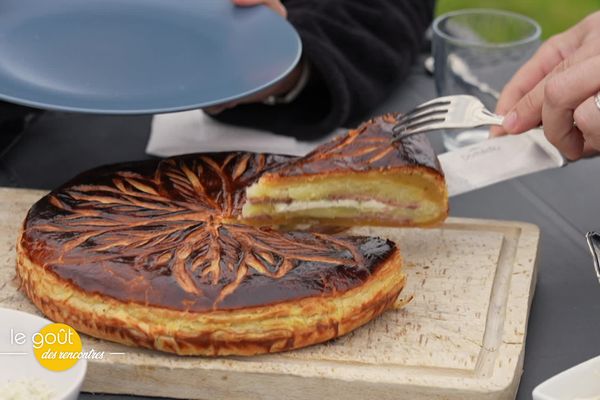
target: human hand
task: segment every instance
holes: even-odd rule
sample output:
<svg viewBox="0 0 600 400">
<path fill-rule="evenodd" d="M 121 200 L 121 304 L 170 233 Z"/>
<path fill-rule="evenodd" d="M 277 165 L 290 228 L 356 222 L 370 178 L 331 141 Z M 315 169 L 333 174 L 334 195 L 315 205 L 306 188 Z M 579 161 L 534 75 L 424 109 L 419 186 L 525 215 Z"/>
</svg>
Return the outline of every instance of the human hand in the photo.
<svg viewBox="0 0 600 400">
<path fill-rule="evenodd" d="M 276 12 L 283 17 L 287 19 L 287 11 L 285 7 L 280 0 L 232 0 L 235 5 L 240 6 L 252 6 L 261 4 L 266 6 L 270 8 Z"/>
<path fill-rule="evenodd" d="M 600 109 L 596 105 L 594 97 L 600 90 L 600 12 L 592 14 L 570 29 L 547 40 L 538 51 L 515 75 L 502 91 L 496 110 L 497 114 L 506 115 L 503 128 L 492 130 L 492 137 L 506 133 L 517 134 L 531 129 L 542 123 L 546 137 L 554 145 L 569 159 L 575 160 L 585 155 L 589 155 L 600 150 Z"/>
<path fill-rule="evenodd" d="M 300 62 L 289 74 L 280 81 L 274 85 L 257 93 L 237 100 L 231 101 L 226 103 L 204 108 L 203 110 L 208 114 L 215 115 L 220 113 L 226 110 L 237 106 L 243 104 L 257 103 L 262 102 L 271 96 L 280 96 L 290 92 L 298 83 L 302 74 L 303 68 L 305 68 L 304 63 Z"/>
</svg>

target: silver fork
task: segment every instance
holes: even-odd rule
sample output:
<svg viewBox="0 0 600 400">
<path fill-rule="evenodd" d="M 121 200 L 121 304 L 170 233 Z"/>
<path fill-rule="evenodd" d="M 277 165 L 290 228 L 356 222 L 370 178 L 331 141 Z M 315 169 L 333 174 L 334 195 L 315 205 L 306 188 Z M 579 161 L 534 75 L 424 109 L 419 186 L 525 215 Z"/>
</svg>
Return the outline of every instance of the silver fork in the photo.
<svg viewBox="0 0 600 400">
<path fill-rule="evenodd" d="M 397 141 L 413 135 L 429 131 L 444 129 L 465 129 L 493 125 L 501 125 L 504 118 L 489 111 L 478 98 L 468 95 L 453 95 L 438 98 L 431 100 L 420 105 L 408 113 L 400 117 L 397 124 L 393 129 L 393 140 Z"/>
</svg>

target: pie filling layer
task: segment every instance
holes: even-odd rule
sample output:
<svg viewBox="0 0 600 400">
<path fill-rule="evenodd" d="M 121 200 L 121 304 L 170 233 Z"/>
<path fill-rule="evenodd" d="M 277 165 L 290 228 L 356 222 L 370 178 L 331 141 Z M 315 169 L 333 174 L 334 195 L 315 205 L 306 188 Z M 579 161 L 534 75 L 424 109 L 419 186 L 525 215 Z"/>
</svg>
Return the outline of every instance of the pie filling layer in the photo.
<svg viewBox="0 0 600 400">
<path fill-rule="evenodd" d="M 436 223 L 445 216 L 447 209 L 445 186 L 441 185 L 438 177 L 419 170 L 413 170 L 406 172 L 374 172 L 358 174 L 317 177 L 277 179 L 262 179 L 247 190 L 248 201 L 243 208 L 243 218 L 259 221 L 272 220 L 279 222 L 296 222 L 315 220 L 340 224 L 368 222 L 383 225 L 411 225 Z"/>
</svg>

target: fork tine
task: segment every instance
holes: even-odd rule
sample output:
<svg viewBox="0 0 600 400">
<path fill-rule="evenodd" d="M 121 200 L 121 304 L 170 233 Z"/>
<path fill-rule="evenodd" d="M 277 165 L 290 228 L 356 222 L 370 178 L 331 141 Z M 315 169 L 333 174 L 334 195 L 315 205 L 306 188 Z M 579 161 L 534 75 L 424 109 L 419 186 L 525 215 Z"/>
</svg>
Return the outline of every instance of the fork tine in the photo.
<svg viewBox="0 0 600 400">
<path fill-rule="evenodd" d="M 438 97 L 423 103 L 418 106 L 417 108 L 430 106 L 431 105 L 437 105 L 437 103 L 450 103 L 457 97 L 455 96 L 446 96 L 442 97 Z"/>
<path fill-rule="evenodd" d="M 428 111 L 435 108 L 438 109 L 445 109 L 451 104 L 451 100 L 445 100 L 439 101 L 439 99 L 435 99 L 430 101 L 429 101 L 420 105 L 402 116 L 398 119 L 398 123 L 402 123 L 405 120 L 419 114 L 420 113 Z"/>
<path fill-rule="evenodd" d="M 433 131 L 440 129 L 444 129 L 443 123 L 446 119 L 434 119 L 411 127 L 409 127 L 399 132 L 395 132 L 392 138 L 392 142 L 397 142 L 407 138 L 414 135 L 426 132 Z"/>
<path fill-rule="evenodd" d="M 392 141 L 396 142 L 412 135 L 429 131 L 445 129 L 470 128 L 489 125 L 501 125 L 503 117 L 496 115 L 485 108 L 485 105 L 478 99 L 469 95 L 455 95 L 434 99 L 420 105 L 416 108 L 397 120 L 396 124 L 392 129 Z"/>
<path fill-rule="evenodd" d="M 434 117 L 439 116 L 439 117 L 444 116 L 449 112 L 449 108 L 444 108 L 440 107 L 426 110 L 422 112 L 415 114 L 411 114 L 410 118 L 402 119 L 398 120 L 398 126 L 404 126 L 411 125 L 418 122 L 425 121 L 430 118 Z"/>
<path fill-rule="evenodd" d="M 429 122 L 429 121 L 434 122 L 444 121 L 450 108 L 444 107 L 427 108 L 423 107 L 421 112 L 417 113 L 413 112 L 407 114 L 407 118 L 400 118 L 392 129 L 393 135 L 395 137 L 410 128 Z"/>
<path fill-rule="evenodd" d="M 399 118 L 396 125 L 398 127 L 407 123 L 407 121 L 411 121 L 415 118 L 420 116 L 430 111 L 437 111 L 448 110 L 449 106 L 453 103 L 453 96 L 446 96 L 444 97 L 436 98 L 421 104 L 415 108 Z"/>
<path fill-rule="evenodd" d="M 432 118 L 422 121 L 418 121 L 414 123 L 409 125 L 406 127 L 406 131 L 414 131 L 418 129 L 427 129 L 432 130 L 436 129 L 434 128 L 433 127 L 442 123 L 447 119 L 444 118 Z"/>
</svg>

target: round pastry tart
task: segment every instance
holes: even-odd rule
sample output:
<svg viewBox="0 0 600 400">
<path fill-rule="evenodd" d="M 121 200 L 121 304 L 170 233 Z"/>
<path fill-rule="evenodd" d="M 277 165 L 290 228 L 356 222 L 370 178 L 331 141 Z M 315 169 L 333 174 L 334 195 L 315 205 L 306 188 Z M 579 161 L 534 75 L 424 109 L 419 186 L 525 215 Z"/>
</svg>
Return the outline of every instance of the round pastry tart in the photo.
<svg viewBox="0 0 600 400">
<path fill-rule="evenodd" d="M 25 292 L 42 312 L 55 321 L 68 323 L 81 332 L 117 342 L 186 355 L 249 355 L 289 350 L 327 341 L 361 326 L 392 306 L 405 282 L 399 250 L 394 243 L 381 238 L 338 235 L 299 230 L 281 231 L 264 226 L 342 226 L 363 225 L 424 226 L 442 222 L 448 214 L 447 187 L 437 158 L 425 136 L 414 136 L 401 141 L 391 141 L 396 115 L 378 117 L 321 146 L 302 158 L 250 153 L 201 154 L 103 167 L 84 173 L 41 199 L 28 212 L 17 247 L 17 272 Z"/>
<path fill-rule="evenodd" d="M 23 290 L 41 311 L 53 320 L 67 323 L 82 333 L 117 342 L 185 355 L 249 355 L 294 349 L 329 340 L 361 326 L 391 306 L 404 286 L 400 254 L 394 243 L 381 238 L 348 236 L 299 231 L 284 232 L 247 224 L 240 218 L 246 199 L 246 189 L 264 174 L 290 162 L 290 157 L 249 153 L 222 153 L 193 155 L 103 167 L 84 173 L 41 199 L 29 210 L 17 247 L 17 271 Z"/>
</svg>

